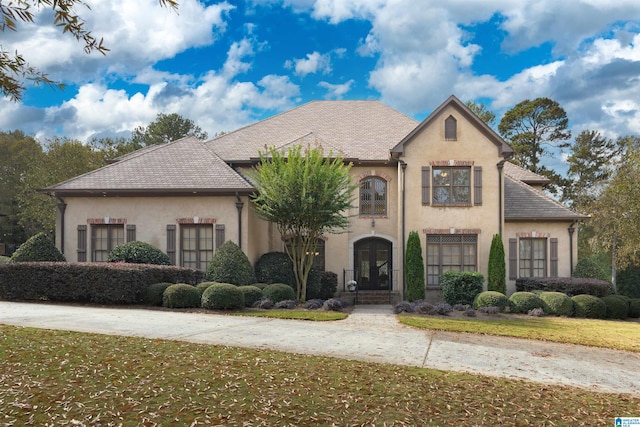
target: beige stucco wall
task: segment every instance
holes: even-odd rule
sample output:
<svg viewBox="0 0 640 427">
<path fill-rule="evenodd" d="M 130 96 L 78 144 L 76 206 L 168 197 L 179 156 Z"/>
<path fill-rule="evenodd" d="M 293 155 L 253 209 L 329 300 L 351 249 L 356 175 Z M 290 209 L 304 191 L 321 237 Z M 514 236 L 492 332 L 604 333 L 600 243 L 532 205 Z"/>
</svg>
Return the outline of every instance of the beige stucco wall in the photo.
<svg viewBox="0 0 640 427">
<path fill-rule="evenodd" d="M 456 109 L 446 108 L 433 122 L 432 126 L 423 129 L 410 143 L 406 144 L 404 154 L 401 158 L 407 163 L 406 172 L 406 235 L 411 231 L 419 231 L 424 255 L 426 244 L 426 230 L 442 230 L 451 234 L 466 233 L 476 234 L 474 230 L 478 231 L 478 255 L 477 264 L 478 270 L 486 277 L 489 251 L 493 235 L 499 233 L 500 211 L 502 207 L 499 194 L 500 174 L 497 164 L 502 160 L 498 147 L 461 116 Z M 474 178 L 473 167 L 478 166 L 482 167 L 482 205 L 443 207 L 422 204 L 422 166 L 432 166 L 432 162 L 464 162 L 471 165 L 471 197 L 473 202 L 474 192 Z M 457 140 L 444 140 L 444 120 L 451 114 L 457 119 Z"/>
<path fill-rule="evenodd" d="M 515 293 L 515 280 L 509 280 L 509 239 L 524 237 L 531 237 L 546 238 L 547 252 L 547 274 L 550 275 L 550 239 L 554 238 L 558 238 L 558 277 L 570 277 L 572 268 L 577 262 L 577 238 L 578 234 L 577 227 L 574 225 L 575 230 L 572 237 L 573 243 L 573 256 L 570 260 L 571 246 L 568 229 L 572 226 L 573 222 L 507 222 L 504 229 L 503 240 L 505 251 L 507 271 L 507 294 Z"/>
<path fill-rule="evenodd" d="M 136 224 L 136 240 L 147 242 L 166 252 L 166 225 L 171 224 L 177 224 L 178 218 L 216 218 L 216 224 L 225 224 L 225 238 L 238 244 L 238 214 L 235 197 L 227 196 L 223 197 L 114 197 L 92 198 L 85 197 L 77 198 L 68 197 L 63 200 L 67 205 L 64 216 L 65 226 L 64 252 L 68 261 L 77 261 L 77 225 L 88 225 L 88 220 L 94 218 L 125 219 L 127 224 Z M 247 222 L 248 214 L 246 206 L 243 210 L 244 222 Z M 61 242 L 59 233 L 61 229 L 58 225 L 56 241 Z"/>
</svg>

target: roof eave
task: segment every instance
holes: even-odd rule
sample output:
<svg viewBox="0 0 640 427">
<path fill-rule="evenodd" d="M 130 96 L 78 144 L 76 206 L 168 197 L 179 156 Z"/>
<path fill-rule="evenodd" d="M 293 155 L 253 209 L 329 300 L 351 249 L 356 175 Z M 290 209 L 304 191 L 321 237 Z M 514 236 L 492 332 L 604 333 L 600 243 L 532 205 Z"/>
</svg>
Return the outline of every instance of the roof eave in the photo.
<svg viewBox="0 0 640 427">
<path fill-rule="evenodd" d="M 167 189 L 75 189 L 59 190 L 48 188 L 37 191 L 57 197 L 152 197 L 175 196 L 187 197 L 202 196 L 219 196 L 248 195 L 256 191 L 252 188 L 243 187 L 245 188 L 226 188 L 222 189 L 218 188 L 189 188 Z"/>
</svg>

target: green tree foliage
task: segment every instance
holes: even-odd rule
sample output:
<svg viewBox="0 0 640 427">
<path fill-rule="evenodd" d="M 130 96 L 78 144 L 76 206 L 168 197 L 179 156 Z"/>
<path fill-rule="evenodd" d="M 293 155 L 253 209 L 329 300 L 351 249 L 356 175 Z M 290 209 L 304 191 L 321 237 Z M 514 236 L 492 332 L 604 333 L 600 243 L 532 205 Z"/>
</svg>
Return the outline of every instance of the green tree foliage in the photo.
<svg viewBox="0 0 640 427">
<path fill-rule="evenodd" d="M 85 26 L 85 22 L 76 10 L 79 5 L 90 9 L 89 5 L 82 0 L 67 0 L 63 1 L 51 0 L 17 0 L 19 1 L 0 2 L 0 31 L 18 31 L 18 25 L 22 22 L 34 22 L 34 18 L 42 9 L 50 9 L 53 22 L 63 33 L 68 33 L 80 42 L 84 43 L 84 50 L 87 54 L 96 51 L 104 55 L 109 50 L 103 43 L 103 39 L 95 37 Z M 0 47 L 0 93 L 14 101 L 21 100 L 25 87 L 25 80 L 29 80 L 34 84 L 46 84 L 53 87 L 63 88 L 63 85 L 50 79 L 47 74 L 29 64 L 25 58 L 17 51 L 5 50 L 6 44 Z M 178 4 L 176 0 L 159 0 L 161 5 L 177 9 Z"/>
<path fill-rule="evenodd" d="M 629 265 L 640 265 L 640 193 L 638 185 L 640 181 L 640 147 L 632 145 L 626 148 L 626 153 L 617 165 L 613 175 L 597 200 L 592 204 L 591 211 L 592 216 L 591 223 L 594 229 L 593 244 L 602 250 L 611 251 L 613 259 L 612 264 L 612 272 L 615 277 L 617 268 L 623 268 Z"/>
<path fill-rule="evenodd" d="M 104 165 L 104 154 L 79 141 L 62 138 L 58 138 L 49 142 L 41 154 L 36 154 L 28 173 L 23 179 L 18 188 L 18 193 L 16 197 L 19 209 L 19 223 L 27 230 L 32 232 L 43 231 L 53 233 L 55 226 L 55 212 L 57 200 L 45 194 L 38 192 L 39 190 L 98 168 Z"/>
<path fill-rule="evenodd" d="M 468 100 L 465 105 L 475 114 L 486 124 L 492 128 L 495 123 L 496 115 L 484 105 Z"/>
<path fill-rule="evenodd" d="M 425 296 L 424 260 L 423 262 L 421 245 L 419 235 L 416 231 L 411 231 L 408 237 L 406 251 L 405 271 L 406 283 L 406 291 L 405 300 L 410 301 L 422 300 Z"/>
<path fill-rule="evenodd" d="M 199 139 L 207 139 L 207 133 L 205 132 L 191 120 L 184 118 L 176 113 L 167 114 L 159 113 L 156 117 L 155 121 L 150 123 L 147 127 L 137 127 L 132 133 L 131 142 L 134 147 L 140 148 L 152 145 L 167 143 L 188 136 L 194 136 Z"/>
<path fill-rule="evenodd" d="M 26 136 L 23 132 L 18 130 L 11 132 L 0 132 L 0 242 L 13 245 L 22 243 L 31 235 L 37 233 L 32 228 L 26 231 L 20 220 L 20 207 L 18 201 L 18 197 L 21 188 L 33 173 L 32 171 L 41 163 L 44 155 L 41 147 L 34 138 Z"/>
<path fill-rule="evenodd" d="M 577 210 L 587 212 L 600 194 L 614 170 L 614 164 L 613 159 L 619 158 L 626 144 L 624 138 L 620 138 L 616 141 L 603 137 L 599 132 L 591 130 L 584 130 L 576 138 L 574 143 L 571 147 L 567 162 L 569 166 L 567 174 L 569 184 L 563 192 L 562 200 Z"/>
<path fill-rule="evenodd" d="M 285 155 L 272 147 L 267 153 L 261 153 L 260 164 L 249 174 L 257 190 L 252 199 L 258 216 L 276 225 L 283 239 L 287 240 L 286 250 L 293 263 L 297 292 L 296 298 L 300 301 L 306 301 L 307 280 L 313 265 L 314 249 L 317 240 L 325 233 L 339 232 L 347 227 L 349 222 L 347 215 L 351 204 L 353 193 L 358 186 L 352 183 L 349 173 L 350 165 L 345 165 L 343 159 L 339 157 L 331 159 L 331 154 L 325 159 L 321 148 L 313 148 L 307 147 L 305 153 L 300 146 L 291 147 Z"/>
<path fill-rule="evenodd" d="M 540 166 L 540 158 L 549 154 L 548 146 L 554 146 L 560 148 L 565 148 L 569 146 L 565 141 L 571 137 L 571 133 L 568 129 L 568 119 L 565 111 L 557 102 L 547 98 L 537 98 L 533 100 L 525 100 L 519 103 L 505 114 L 498 126 L 499 131 L 515 150 L 515 159 L 521 166 L 537 173 L 545 172 Z"/>
<path fill-rule="evenodd" d="M 489 258 L 487 282 L 489 291 L 497 291 L 506 294 L 506 276 L 505 253 L 501 236 L 496 233 L 493 237 L 490 249 Z"/>
</svg>

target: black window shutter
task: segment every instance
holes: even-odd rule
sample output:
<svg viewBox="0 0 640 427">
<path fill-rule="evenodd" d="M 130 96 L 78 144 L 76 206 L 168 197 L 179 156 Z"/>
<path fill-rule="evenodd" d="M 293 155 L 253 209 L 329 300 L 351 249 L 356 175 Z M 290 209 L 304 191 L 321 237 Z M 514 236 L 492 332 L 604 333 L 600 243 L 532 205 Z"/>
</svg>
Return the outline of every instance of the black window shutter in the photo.
<svg viewBox="0 0 640 427">
<path fill-rule="evenodd" d="M 129 242 L 136 241 L 136 226 L 133 224 L 127 224 L 126 227 L 126 242 Z"/>
<path fill-rule="evenodd" d="M 167 243 L 166 252 L 170 259 L 171 265 L 176 265 L 176 224 L 169 224 L 166 228 Z"/>
<path fill-rule="evenodd" d="M 558 238 L 550 238 L 550 277 L 558 277 Z"/>
<path fill-rule="evenodd" d="M 77 262 L 86 262 L 87 258 L 87 225 L 77 225 Z"/>
<path fill-rule="evenodd" d="M 422 169 L 422 205 L 430 205 L 430 166 L 423 166 Z"/>
<path fill-rule="evenodd" d="M 474 205 L 482 205 L 482 166 L 475 166 L 474 169 Z"/>
<path fill-rule="evenodd" d="M 517 279 L 517 239 L 513 238 L 509 238 L 509 279 L 513 280 Z"/>
</svg>

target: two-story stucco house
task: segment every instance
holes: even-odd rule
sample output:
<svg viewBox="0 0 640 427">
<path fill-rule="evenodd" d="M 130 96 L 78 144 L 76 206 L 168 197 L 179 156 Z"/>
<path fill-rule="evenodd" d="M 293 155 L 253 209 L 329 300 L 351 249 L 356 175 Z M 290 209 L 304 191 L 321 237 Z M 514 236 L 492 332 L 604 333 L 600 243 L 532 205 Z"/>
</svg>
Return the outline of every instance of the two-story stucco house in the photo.
<svg viewBox="0 0 640 427">
<path fill-rule="evenodd" d="M 404 244 L 410 231 L 419 231 L 423 251 L 427 289 L 438 290 L 440 274 L 448 270 L 478 271 L 486 275 L 492 235 L 501 234 L 505 248 L 509 293 L 514 291 L 517 276 L 569 276 L 577 259 L 576 222 L 585 218 L 544 195 L 541 190 L 547 179 L 509 163 L 514 150 L 467 108 L 461 101 L 452 95 L 421 123 L 377 101 L 315 101 L 205 142 L 189 137 L 167 144 L 148 147 L 121 158 L 107 166 L 43 190 L 58 199 L 56 242 L 69 261 L 104 261 L 111 248 L 130 240 L 146 241 L 166 252 L 174 264 L 203 269 L 224 240 L 236 241 L 254 263 L 263 253 L 283 250 L 284 244 L 275 227 L 255 216 L 249 198 L 254 190 L 241 172 L 258 164 L 259 154 L 271 145 L 283 149 L 294 144 L 322 146 L 326 152 L 340 153 L 352 166 L 352 176 L 359 186 L 350 214 L 350 227 L 342 233 L 326 235 L 317 245 L 316 267 L 337 273 L 342 287 L 346 281 L 356 279 L 359 290 L 392 292 L 398 298 L 402 297 Z"/>
</svg>

